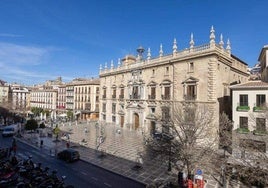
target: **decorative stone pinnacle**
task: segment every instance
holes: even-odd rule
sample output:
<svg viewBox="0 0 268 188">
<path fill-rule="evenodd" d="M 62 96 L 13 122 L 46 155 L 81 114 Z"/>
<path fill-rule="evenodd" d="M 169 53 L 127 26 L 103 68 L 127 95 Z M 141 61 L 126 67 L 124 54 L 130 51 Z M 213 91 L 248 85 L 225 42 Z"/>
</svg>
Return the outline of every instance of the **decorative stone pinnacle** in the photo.
<svg viewBox="0 0 268 188">
<path fill-rule="evenodd" d="M 219 41 L 220 48 L 224 49 L 223 48 L 224 44 L 223 39 L 223 35 L 221 33 L 220 38 L 220 43 Z"/>
<path fill-rule="evenodd" d="M 226 49 L 228 53 L 231 53 L 231 44 L 229 39 L 227 39 L 227 45 Z"/>
<path fill-rule="evenodd" d="M 111 60 L 111 69 L 115 68 L 114 67 L 113 60 Z"/>
<path fill-rule="evenodd" d="M 160 44 L 160 48 L 159 55 L 161 58 L 163 55 L 163 48 L 162 44 Z"/>
<path fill-rule="evenodd" d="M 210 32 L 210 44 L 215 44 L 215 31 L 213 26 L 212 25 Z"/>
<path fill-rule="evenodd" d="M 106 71 L 107 67 L 107 62 L 105 62 L 105 67 L 104 67 Z"/>
<path fill-rule="evenodd" d="M 147 60 L 150 60 L 151 58 L 151 51 L 149 47 L 148 49 L 147 56 Z"/>
<path fill-rule="evenodd" d="M 191 33 L 190 47 L 191 50 L 194 46 L 194 44 L 193 33 Z"/>
<path fill-rule="evenodd" d="M 177 51 L 177 45 L 176 38 L 174 38 L 173 47 L 173 53 L 176 53 Z"/>
<path fill-rule="evenodd" d="M 119 57 L 118 59 L 118 66 L 119 68 L 121 66 L 121 62 Z"/>
</svg>

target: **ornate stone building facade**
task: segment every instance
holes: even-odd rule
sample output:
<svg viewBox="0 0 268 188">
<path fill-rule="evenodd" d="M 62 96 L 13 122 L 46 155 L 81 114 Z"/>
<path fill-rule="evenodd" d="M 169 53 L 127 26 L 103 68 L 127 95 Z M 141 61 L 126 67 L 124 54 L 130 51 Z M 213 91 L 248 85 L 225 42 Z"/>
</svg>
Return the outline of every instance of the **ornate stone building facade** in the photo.
<svg viewBox="0 0 268 188">
<path fill-rule="evenodd" d="M 119 127 L 149 132 L 162 131 L 161 119 L 167 116 L 174 115 L 172 110 L 174 105 L 178 102 L 190 102 L 207 104 L 214 113 L 217 122 L 221 111 L 230 111 L 231 107 L 229 87 L 231 83 L 246 82 L 248 78 L 247 68 L 247 64 L 232 54 L 229 39 L 225 49 L 222 34 L 218 45 L 215 41 L 215 32 L 213 26 L 210 31 L 210 40 L 208 44 L 198 46 L 194 46 L 194 39 L 192 33 L 190 39 L 190 47 L 183 50 L 178 50 L 176 39 L 174 39 L 172 53 L 164 56 L 162 44 L 160 45 L 159 56 L 152 59 L 150 47 L 147 52 L 147 57 L 142 57 L 145 50 L 141 47 L 137 48 L 138 56 L 127 55 L 124 59 L 118 61 L 118 66 L 115 67 L 112 61 L 109 69 L 106 63 L 104 68 L 100 67 L 100 85 L 101 89 L 100 112 L 100 120 L 109 123 L 115 124 Z"/>
</svg>

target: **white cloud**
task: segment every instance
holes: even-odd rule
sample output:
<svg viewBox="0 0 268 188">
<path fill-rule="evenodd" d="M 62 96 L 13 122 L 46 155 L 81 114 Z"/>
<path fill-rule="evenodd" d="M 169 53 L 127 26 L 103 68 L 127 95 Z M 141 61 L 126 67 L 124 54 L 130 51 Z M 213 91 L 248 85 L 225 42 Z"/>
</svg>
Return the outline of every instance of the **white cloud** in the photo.
<svg viewBox="0 0 268 188">
<path fill-rule="evenodd" d="M 27 46 L 19 45 L 8 43 L 1 43 L 0 41 L 0 61 L 8 64 L 9 65 L 36 65 L 41 64 L 43 57 L 44 59 L 49 52 L 49 49 L 31 46 Z"/>
<path fill-rule="evenodd" d="M 9 82 L 17 82 L 24 83 L 22 82 L 30 83 L 34 83 L 42 81 L 48 79 L 50 79 L 54 76 L 49 73 L 42 72 L 38 71 L 43 64 L 47 64 L 47 58 L 53 50 L 56 50 L 56 48 L 49 48 L 21 45 L 0 42 L 0 78 Z"/>
</svg>

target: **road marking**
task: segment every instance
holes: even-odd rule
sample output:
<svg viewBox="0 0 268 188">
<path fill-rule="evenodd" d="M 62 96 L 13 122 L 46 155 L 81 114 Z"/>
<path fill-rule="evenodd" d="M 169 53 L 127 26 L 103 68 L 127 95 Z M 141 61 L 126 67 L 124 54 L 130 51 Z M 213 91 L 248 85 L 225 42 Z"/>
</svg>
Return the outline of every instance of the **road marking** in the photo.
<svg viewBox="0 0 268 188">
<path fill-rule="evenodd" d="M 113 186 L 107 183 L 104 183 L 104 185 L 106 185 L 107 187 L 111 187 Z"/>
<path fill-rule="evenodd" d="M 98 181 L 98 178 L 92 177 L 91 177 L 93 180 Z"/>
</svg>

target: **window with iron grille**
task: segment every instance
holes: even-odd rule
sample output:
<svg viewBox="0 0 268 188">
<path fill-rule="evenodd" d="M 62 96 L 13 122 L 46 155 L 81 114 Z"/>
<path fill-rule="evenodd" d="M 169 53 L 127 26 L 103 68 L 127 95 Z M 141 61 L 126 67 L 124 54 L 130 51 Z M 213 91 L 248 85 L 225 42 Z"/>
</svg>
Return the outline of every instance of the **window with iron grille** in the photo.
<svg viewBox="0 0 268 188">
<path fill-rule="evenodd" d="M 248 129 L 248 117 L 239 117 L 239 124 L 240 128 L 243 128 Z"/>
<path fill-rule="evenodd" d="M 256 106 L 259 107 L 264 106 L 266 102 L 266 96 L 264 95 L 256 95 Z"/>
<path fill-rule="evenodd" d="M 239 106 L 248 106 L 248 95 L 240 95 L 239 102 L 240 103 Z"/>
</svg>

